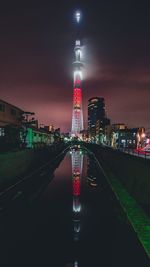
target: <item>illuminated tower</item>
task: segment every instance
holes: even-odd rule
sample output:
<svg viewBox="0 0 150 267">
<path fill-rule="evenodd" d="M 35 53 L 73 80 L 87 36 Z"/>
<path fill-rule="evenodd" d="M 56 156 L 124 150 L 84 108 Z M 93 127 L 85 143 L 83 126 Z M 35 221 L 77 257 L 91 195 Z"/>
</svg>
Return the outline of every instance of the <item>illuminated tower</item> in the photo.
<svg viewBox="0 0 150 267">
<path fill-rule="evenodd" d="M 79 39 L 79 37 L 75 42 L 75 46 L 74 50 L 75 54 L 75 60 L 73 63 L 74 69 L 74 73 L 73 92 L 73 104 L 72 123 L 72 128 L 71 130 L 72 136 L 79 136 L 81 131 L 83 130 L 83 121 L 82 102 L 82 69 L 83 65 L 81 61 L 81 43 Z M 76 12 L 76 20 L 79 28 L 80 18 L 80 12 Z"/>
</svg>

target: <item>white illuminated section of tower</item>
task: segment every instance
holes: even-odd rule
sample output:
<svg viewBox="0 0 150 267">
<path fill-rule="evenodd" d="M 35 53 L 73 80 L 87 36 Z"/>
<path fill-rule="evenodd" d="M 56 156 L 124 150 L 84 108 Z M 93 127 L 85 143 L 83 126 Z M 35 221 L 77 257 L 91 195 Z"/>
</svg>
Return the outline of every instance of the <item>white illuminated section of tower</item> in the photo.
<svg viewBox="0 0 150 267">
<path fill-rule="evenodd" d="M 74 52 L 75 50 L 75 58 L 76 62 L 80 62 L 81 58 L 81 45 L 80 47 L 81 43 L 80 45 L 80 40 L 76 40 L 75 45 Z"/>
<path fill-rule="evenodd" d="M 81 18 L 81 14 L 80 11 L 76 11 L 75 15 L 77 22 L 78 23 L 79 23 Z"/>
</svg>

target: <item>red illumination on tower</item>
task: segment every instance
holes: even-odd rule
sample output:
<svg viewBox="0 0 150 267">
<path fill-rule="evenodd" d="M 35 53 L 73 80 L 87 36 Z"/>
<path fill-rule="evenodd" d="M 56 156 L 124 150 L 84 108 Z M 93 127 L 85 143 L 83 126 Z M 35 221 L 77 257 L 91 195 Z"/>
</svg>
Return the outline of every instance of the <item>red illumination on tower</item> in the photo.
<svg viewBox="0 0 150 267">
<path fill-rule="evenodd" d="M 75 109 L 79 108 L 80 109 L 82 97 L 82 92 L 80 88 L 74 88 L 73 95 L 73 104 L 74 108 L 77 108 Z"/>
</svg>

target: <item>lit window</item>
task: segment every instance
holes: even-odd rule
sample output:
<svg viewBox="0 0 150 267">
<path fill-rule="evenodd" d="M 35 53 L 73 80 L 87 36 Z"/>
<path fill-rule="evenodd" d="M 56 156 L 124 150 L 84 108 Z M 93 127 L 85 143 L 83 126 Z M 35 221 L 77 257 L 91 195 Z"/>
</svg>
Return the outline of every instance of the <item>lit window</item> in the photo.
<svg viewBox="0 0 150 267">
<path fill-rule="evenodd" d="M 5 135 L 4 128 L 0 128 L 0 136 L 4 136 Z"/>
</svg>

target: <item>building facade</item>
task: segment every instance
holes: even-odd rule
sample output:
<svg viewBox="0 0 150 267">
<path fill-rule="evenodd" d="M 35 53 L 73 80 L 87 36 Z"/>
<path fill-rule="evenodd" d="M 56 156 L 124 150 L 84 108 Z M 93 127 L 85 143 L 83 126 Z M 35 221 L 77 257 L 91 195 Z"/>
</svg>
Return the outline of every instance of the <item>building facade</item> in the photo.
<svg viewBox="0 0 150 267">
<path fill-rule="evenodd" d="M 106 126 L 110 124 L 110 120 L 106 117 L 105 107 L 105 103 L 104 98 L 100 97 L 93 97 L 88 100 L 88 126 L 89 138 L 94 142 L 101 142 L 102 137 L 104 134 L 104 130 Z"/>
<path fill-rule="evenodd" d="M 123 123 L 114 123 L 116 124 L 107 125 L 105 128 L 105 138 L 104 136 L 105 144 L 113 147 L 115 147 L 113 148 L 117 147 L 118 134 L 119 130 L 124 130 L 128 127 Z"/>
<path fill-rule="evenodd" d="M 21 126 L 22 118 L 22 114 L 23 116 L 24 111 L 17 107 L 11 104 L 6 102 L 7 101 L 0 100 L 0 127 L 4 127 L 8 125 L 17 126 L 17 127 Z"/>
<path fill-rule="evenodd" d="M 115 124 L 108 128 L 107 126 L 107 133 L 106 138 L 107 142 L 105 143 L 115 148 L 127 148 L 132 149 L 141 148 L 145 146 L 145 129 L 144 127 L 134 128 L 127 128 L 124 124 Z M 118 126 L 120 125 L 120 127 Z"/>
<path fill-rule="evenodd" d="M 28 148 L 37 148 L 42 147 L 46 145 L 48 146 L 54 143 L 54 134 L 50 132 L 48 132 L 43 129 L 44 130 L 40 129 L 28 128 L 26 129 L 25 142 L 25 147 Z M 24 140 L 24 138 L 21 134 L 21 138 L 23 144 Z"/>
<path fill-rule="evenodd" d="M 43 147 L 45 145 L 50 145 L 60 140 L 60 129 L 57 129 L 56 133 L 54 132 L 48 131 L 50 130 L 54 130 L 53 127 L 38 128 L 38 120 L 34 119 L 34 117 L 31 117 L 35 114 L 32 112 L 25 112 L 19 108 L 13 105 L 2 100 L 0 100 L 0 150 L 3 151 L 7 151 L 16 149 L 29 148 Z"/>
</svg>

